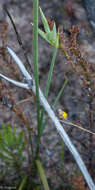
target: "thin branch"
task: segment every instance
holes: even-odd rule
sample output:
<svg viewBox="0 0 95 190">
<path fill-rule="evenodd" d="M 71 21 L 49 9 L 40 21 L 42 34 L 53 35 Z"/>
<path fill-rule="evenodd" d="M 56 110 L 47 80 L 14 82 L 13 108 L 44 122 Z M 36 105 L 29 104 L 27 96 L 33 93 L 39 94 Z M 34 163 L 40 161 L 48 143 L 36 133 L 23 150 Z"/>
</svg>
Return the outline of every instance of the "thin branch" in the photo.
<svg viewBox="0 0 95 190">
<path fill-rule="evenodd" d="M 64 120 L 60 120 L 60 123 L 61 121 L 64 125 L 65 124 L 76 127 L 84 131 L 93 135 L 95 135 L 95 133 L 82 127 L 82 126 L 75 124 L 67 120 L 68 121 Z"/>
<path fill-rule="evenodd" d="M 32 70 L 31 63 L 29 61 L 26 51 L 24 47 L 20 36 L 18 32 L 15 24 L 13 20 L 11 15 L 8 10 L 6 4 L 5 5 L 4 3 L 3 8 L 10 20 L 16 34 L 17 39 L 18 43 L 23 51 L 21 52 L 24 52 L 24 56 L 27 64 L 29 64 L 27 65 L 31 67 L 30 68 L 31 72 L 34 72 Z"/>
<path fill-rule="evenodd" d="M 4 79 L 13 84 L 17 86 L 17 87 L 26 88 L 24 89 L 29 89 L 29 85 L 26 83 L 27 84 L 19 82 L 18 82 L 7 77 L 1 74 L 0 73 L 0 77 L 4 78 Z"/>
</svg>

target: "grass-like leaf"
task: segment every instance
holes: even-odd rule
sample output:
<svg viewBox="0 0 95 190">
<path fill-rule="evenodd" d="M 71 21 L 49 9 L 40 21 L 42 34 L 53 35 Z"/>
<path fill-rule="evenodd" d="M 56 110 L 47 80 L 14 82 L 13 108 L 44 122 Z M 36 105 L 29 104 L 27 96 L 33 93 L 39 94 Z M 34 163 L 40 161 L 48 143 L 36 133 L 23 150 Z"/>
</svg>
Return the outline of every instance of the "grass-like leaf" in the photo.
<svg viewBox="0 0 95 190">
<path fill-rule="evenodd" d="M 53 71 L 56 57 L 57 53 L 57 48 L 55 48 L 54 51 L 51 63 L 50 67 L 47 81 L 45 91 L 45 96 L 47 99 L 49 92 L 50 86 L 52 78 Z M 40 134 L 41 136 L 44 128 L 42 124 L 43 119 L 45 111 L 43 107 L 42 110 L 41 115 L 41 119 L 40 123 L 41 122 Z"/>
<path fill-rule="evenodd" d="M 24 176 L 24 177 L 21 182 L 19 186 L 18 190 L 23 190 L 27 180 L 27 176 Z"/>
<path fill-rule="evenodd" d="M 45 17 L 43 12 L 41 8 L 38 9 L 40 9 L 41 19 L 44 26 L 45 32 L 48 33 L 50 32 L 50 30 L 46 17 Z"/>
<path fill-rule="evenodd" d="M 59 30 L 57 33 L 56 28 L 56 24 L 54 23 L 52 31 L 50 28 L 47 20 L 41 8 L 40 9 L 41 19 L 44 26 L 45 33 L 44 31 L 43 33 L 43 31 L 39 29 L 38 31 L 42 38 L 44 38 L 47 42 L 48 40 L 48 44 L 49 43 L 56 48 L 60 47 L 59 46 Z"/>
<path fill-rule="evenodd" d="M 36 162 L 38 170 L 40 174 L 40 178 L 41 178 L 44 189 L 45 190 L 50 190 L 49 187 L 48 182 L 46 178 L 44 170 L 40 161 L 41 160 L 37 160 Z"/>
</svg>

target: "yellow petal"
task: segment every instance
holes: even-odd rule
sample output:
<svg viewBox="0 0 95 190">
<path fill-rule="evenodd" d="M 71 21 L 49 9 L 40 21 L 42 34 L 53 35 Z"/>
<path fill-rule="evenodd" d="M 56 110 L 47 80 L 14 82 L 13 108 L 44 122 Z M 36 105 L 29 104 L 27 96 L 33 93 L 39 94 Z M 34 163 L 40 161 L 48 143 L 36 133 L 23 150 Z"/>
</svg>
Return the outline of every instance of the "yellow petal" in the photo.
<svg viewBox="0 0 95 190">
<path fill-rule="evenodd" d="M 68 114 L 60 109 L 58 110 L 59 112 L 59 118 L 62 119 L 67 119 L 68 115 Z"/>
<path fill-rule="evenodd" d="M 62 113 L 64 119 L 67 119 L 67 115 L 68 116 L 66 112 L 63 111 L 63 115 Z"/>
</svg>

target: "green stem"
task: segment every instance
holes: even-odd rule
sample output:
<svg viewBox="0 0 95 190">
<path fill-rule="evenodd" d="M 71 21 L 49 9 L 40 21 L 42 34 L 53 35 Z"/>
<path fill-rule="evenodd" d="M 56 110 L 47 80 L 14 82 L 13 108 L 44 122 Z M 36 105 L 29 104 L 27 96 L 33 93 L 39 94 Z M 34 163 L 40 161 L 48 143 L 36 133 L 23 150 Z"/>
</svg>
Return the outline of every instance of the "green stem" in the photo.
<svg viewBox="0 0 95 190">
<path fill-rule="evenodd" d="M 54 109 L 55 109 L 58 102 L 66 86 L 68 82 L 68 80 L 65 80 L 65 81 L 57 96 L 52 107 L 54 111 Z"/>
<path fill-rule="evenodd" d="M 47 98 L 49 93 L 50 85 L 52 77 L 54 66 L 57 53 L 58 49 L 56 48 L 54 49 L 53 58 L 52 59 L 50 68 L 47 81 L 45 91 L 45 97 Z M 42 109 L 41 116 L 41 118 L 40 123 L 42 129 L 43 127 L 43 125 L 42 124 L 45 111 L 43 107 Z M 41 128 L 40 133 L 42 130 Z M 43 133 L 39 134 L 42 135 L 42 134 Z"/>
<path fill-rule="evenodd" d="M 38 65 L 38 7 L 39 1 L 37 0 L 33 0 L 33 25 L 34 23 L 33 32 L 33 54 L 34 70 L 35 77 L 36 93 L 36 98 L 37 114 L 37 121 L 38 137 L 38 143 L 39 141 L 40 124 L 40 106 L 39 91 L 39 80 Z M 39 148 L 37 146 L 36 151 L 37 150 L 35 154 L 35 159 L 39 158 L 38 157 L 39 152 Z M 36 145 L 38 146 L 40 145 Z"/>
<path fill-rule="evenodd" d="M 33 0 L 33 21 L 34 25 L 33 30 L 33 55 L 34 69 L 35 77 L 36 93 L 36 98 L 37 114 L 37 118 L 38 132 L 39 134 L 39 129 L 40 125 L 39 127 L 40 121 L 40 107 L 39 92 L 39 80 L 38 65 L 38 0 Z"/>
<path fill-rule="evenodd" d="M 55 48 L 53 56 L 51 63 L 51 64 L 48 77 L 46 86 L 45 91 L 45 96 L 47 99 L 50 87 L 50 85 L 52 77 L 53 69 L 54 69 L 54 65 L 57 53 L 58 49 L 56 48 Z M 40 120 L 40 127 L 38 136 L 37 141 L 37 143 L 35 155 L 35 159 L 37 159 L 37 156 L 39 152 L 39 149 L 40 139 L 42 135 L 42 130 L 43 132 L 42 128 L 43 130 L 43 125 L 42 124 L 45 110 L 44 109 L 43 107 L 42 110 Z"/>
</svg>

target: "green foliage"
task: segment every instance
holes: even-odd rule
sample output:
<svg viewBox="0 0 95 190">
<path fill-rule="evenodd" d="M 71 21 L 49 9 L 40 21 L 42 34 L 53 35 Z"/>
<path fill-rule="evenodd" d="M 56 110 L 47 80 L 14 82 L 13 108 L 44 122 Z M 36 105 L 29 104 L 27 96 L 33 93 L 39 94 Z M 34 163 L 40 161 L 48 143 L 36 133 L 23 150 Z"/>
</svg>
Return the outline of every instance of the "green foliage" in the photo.
<svg viewBox="0 0 95 190">
<path fill-rule="evenodd" d="M 60 47 L 59 46 L 59 31 L 57 32 L 56 28 L 56 24 L 54 23 L 52 30 L 50 28 L 47 20 L 41 8 L 40 7 L 40 12 L 42 23 L 43 23 L 45 32 L 43 32 L 39 27 L 38 31 L 42 38 L 44 38 L 47 42 L 48 40 L 48 44 L 49 43 L 56 48 Z M 34 27 L 34 23 L 30 23 L 33 25 Z"/>
<path fill-rule="evenodd" d="M 41 7 L 40 9 L 40 13 L 42 22 L 44 26 L 45 32 L 45 33 L 41 30 L 39 28 L 39 33 L 42 37 L 43 38 L 47 41 L 53 46 L 56 48 L 60 47 L 59 46 L 59 30 L 57 33 L 56 28 L 56 24 L 54 23 L 52 31 L 50 28 L 47 20 L 43 12 L 42 11 Z"/>
<path fill-rule="evenodd" d="M 4 163 L 6 166 L 6 168 L 10 169 L 14 168 L 15 169 L 19 172 L 20 171 L 22 166 L 25 159 L 25 156 L 24 158 L 23 154 L 25 147 L 25 142 L 23 138 L 23 130 L 17 134 L 16 127 L 13 128 L 13 130 L 9 124 L 8 126 L 2 125 L 2 129 L 0 131 L 0 158 L 3 164 Z"/>
<path fill-rule="evenodd" d="M 45 16 L 41 8 L 39 8 L 40 10 L 41 19 L 44 27 L 45 32 L 38 28 L 38 15 L 39 14 L 35 15 L 35 12 L 38 12 L 38 2 L 36 2 L 35 4 L 34 2 L 33 13 L 33 23 L 31 23 L 33 26 L 33 45 L 33 57 L 35 58 L 34 60 L 34 64 L 36 87 L 36 92 L 39 92 L 38 88 L 39 84 L 38 67 L 38 45 L 36 47 L 35 44 L 38 44 L 38 33 L 42 36 L 41 37 L 45 39 L 50 44 L 55 47 L 52 60 L 51 61 L 50 67 L 48 75 L 48 78 L 46 83 L 45 94 L 44 94 L 47 99 L 48 97 L 49 91 L 53 73 L 55 61 L 59 46 L 59 29 L 57 33 L 56 26 L 56 24 L 55 23 L 51 21 L 52 25 L 52 28 L 48 23 L 48 21 Z M 34 163 L 37 158 L 38 160 L 39 154 L 39 148 L 41 136 L 43 135 L 43 131 L 46 126 L 47 122 L 48 124 L 48 118 L 43 124 L 44 119 L 45 111 L 43 107 L 40 113 L 39 93 L 36 93 L 37 102 L 36 100 L 37 108 L 37 118 L 38 132 L 36 148 L 34 159 Z M 61 93 L 59 93 L 54 103 L 53 109 L 56 105 L 64 89 L 62 86 Z"/>
<path fill-rule="evenodd" d="M 25 186 L 27 180 L 27 176 L 24 176 L 24 177 L 21 182 L 19 187 L 18 190 L 23 190 Z"/>
<path fill-rule="evenodd" d="M 48 33 L 50 32 L 50 29 L 46 18 L 41 8 L 38 9 L 40 9 L 41 19 L 44 26 L 45 32 Z"/>
<path fill-rule="evenodd" d="M 40 161 L 41 160 L 36 160 L 37 167 L 40 174 L 40 176 L 44 189 L 45 190 L 49 190 L 50 189 L 48 183 L 47 179 L 46 178 L 44 170 Z"/>
</svg>

